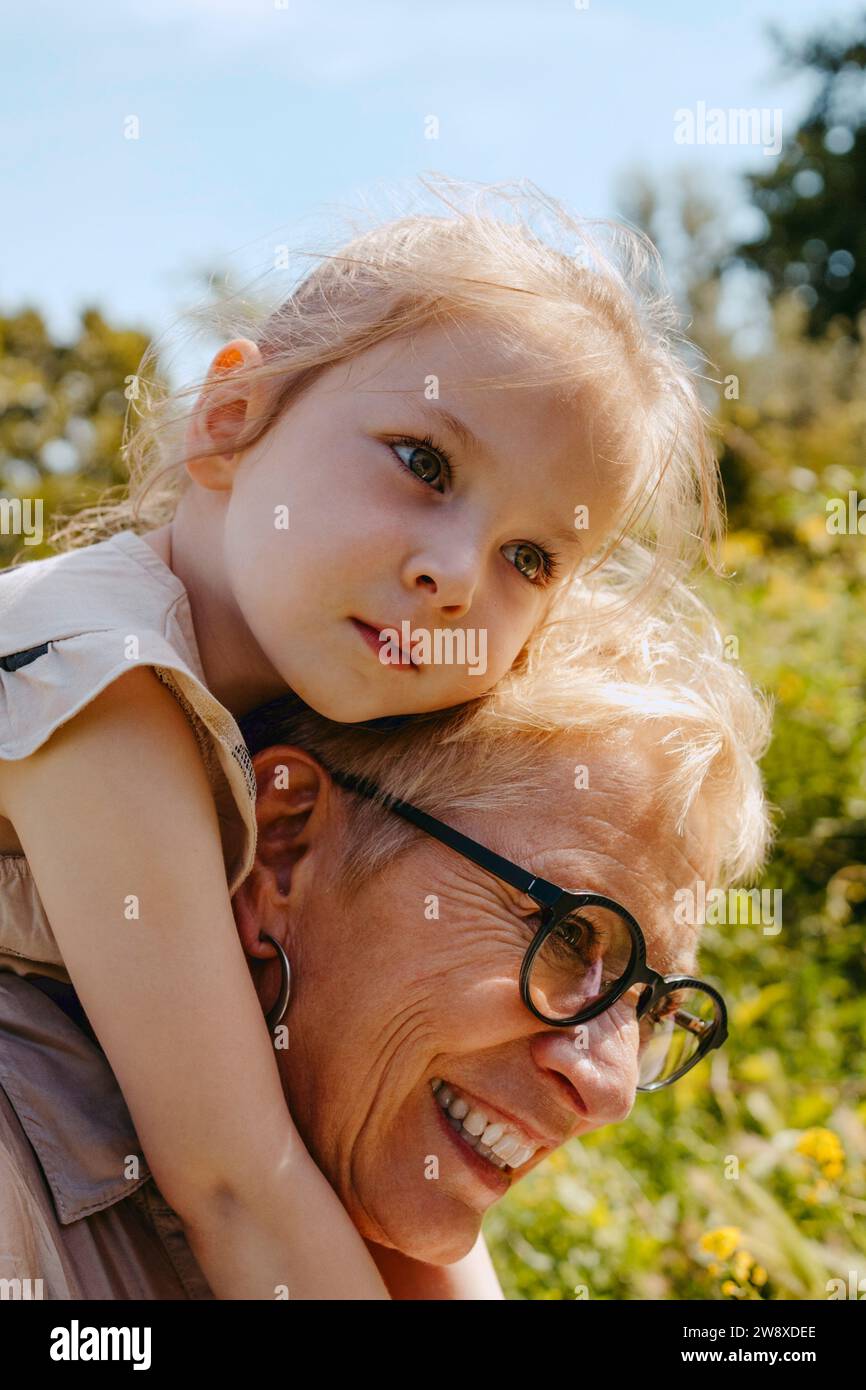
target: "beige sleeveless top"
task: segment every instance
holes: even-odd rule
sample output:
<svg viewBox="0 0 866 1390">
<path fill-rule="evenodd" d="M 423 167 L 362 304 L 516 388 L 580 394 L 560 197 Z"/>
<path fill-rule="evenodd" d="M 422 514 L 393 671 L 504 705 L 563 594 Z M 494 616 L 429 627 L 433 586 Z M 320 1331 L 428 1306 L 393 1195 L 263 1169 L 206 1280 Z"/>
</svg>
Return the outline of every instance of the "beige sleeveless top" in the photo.
<svg viewBox="0 0 866 1390">
<path fill-rule="evenodd" d="M 234 717 L 208 692 L 197 647 L 187 592 L 182 583 L 143 539 L 129 529 L 88 547 L 0 570 L 0 759 L 22 760 L 131 666 L 150 665 L 181 705 L 195 732 L 215 798 L 230 894 L 234 892 L 253 866 L 256 836 L 256 780 L 249 755 Z M 25 856 L 0 853 L 0 967 L 20 975 L 41 974 L 71 984 Z"/>
</svg>

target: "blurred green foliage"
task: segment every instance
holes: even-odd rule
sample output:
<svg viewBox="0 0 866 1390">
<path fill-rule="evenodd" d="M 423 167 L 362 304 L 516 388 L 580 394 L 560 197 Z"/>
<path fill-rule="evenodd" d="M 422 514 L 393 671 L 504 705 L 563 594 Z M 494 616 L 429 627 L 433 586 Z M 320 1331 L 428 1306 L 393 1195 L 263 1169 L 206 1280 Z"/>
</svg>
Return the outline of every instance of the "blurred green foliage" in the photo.
<svg viewBox="0 0 866 1390">
<path fill-rule="evenodd" d="M 125 395 L 130 377 L 137 372 L 149 338 L 142 332 L 112 328 L 95 308 L 83 311 L 76 341 L 67 345 L 54 344 L 39 313 L 29 308 L 8 317 L 0 316 L 0 492 L 6 496 L 41 500 L 45 533 L 51 520 L 94 503 L 110 487 L 122 489 L 127 477 L 120 451 L 128 402 Z M 50 554 L 45 544 L 22 546 L 20 537 L 0 532 L 0 566 L 8 565 L 21 548 L 29 559 Z"/>
</svg>

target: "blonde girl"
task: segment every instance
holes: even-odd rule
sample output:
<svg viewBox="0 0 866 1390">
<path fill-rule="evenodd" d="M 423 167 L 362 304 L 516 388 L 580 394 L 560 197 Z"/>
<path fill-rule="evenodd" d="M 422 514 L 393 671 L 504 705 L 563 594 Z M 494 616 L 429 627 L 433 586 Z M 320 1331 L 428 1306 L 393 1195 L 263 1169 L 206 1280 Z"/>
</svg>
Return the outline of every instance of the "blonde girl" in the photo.
<svg viewBox="0 0 866 1390">
<path fill-rule="evenodd" d="M 420 714 L 478 699 L 524 660 L 566 581 L 593 573 L 619 540 L 638 536 L 654 557 L 651 574 L 667 573 L 720 531 L 715 466 L 695 385 L 674 344 L 670 305 L 653 286 L 653 250 L 634 232 L 586 226 L 532 187 L 492 189 L 432 179 L 444 211 L 387 220 L 324 257 L 267 316 L 241 316 L 194 391 L 159 397 L 141 378 L 146 410 L 126 449 L 132 483 L 128 500 L 87 509 L 52 537 L 59 554 L 0 573 L 0 966 L 72 983 L 123 1091 L 155 1181 L 180 1219 L 216 1298 L 387 1298 L 366 1246 L 302 1143 L 288 1110 L 232 913 L 231 896 L 268 845 L 255 843 L 255 781 L 236 719 L 291 690 L 322 715 L 343 722 Z M 271 943 L 251 940 L 254 955 L 273 958 Z"/>
</svg>

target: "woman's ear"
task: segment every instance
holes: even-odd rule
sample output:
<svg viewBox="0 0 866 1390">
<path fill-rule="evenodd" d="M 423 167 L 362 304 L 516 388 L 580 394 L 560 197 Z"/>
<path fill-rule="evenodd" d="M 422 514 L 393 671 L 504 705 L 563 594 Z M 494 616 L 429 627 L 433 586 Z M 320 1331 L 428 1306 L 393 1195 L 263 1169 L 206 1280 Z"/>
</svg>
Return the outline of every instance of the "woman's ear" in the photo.
<svg viewBox="0 0 866 1390">
<path fill-rule="evenodd" d="M 232 486 L 237 462 L 234 444 L 240 431 L 261 407 L 261 390 L 242 374 L 247 368 L 261 366 L 263 360 L 258 346 L 251 339 L 237 338 L 224 345 L 214 357 L 207 379 L 187 426 L 185 442 L 186 469 L 191 478 L 207 489 L 216 491 L 229 490 Z M 217 455 L 208 454 L 215 446 L 222 451 Z"/>
<path fill-rule="evenodd" d="M 275 745 L 256 754 L 252 759 L 257 781 L 257 842 L 254 866 L 231 900 L 244 952 L 249 956 L 261 959 L 271 959 L 276 953 L 271 943 L 259 939 L 264 932 L 273 935 L 282 942 L 285 937 L 293 889 L 296 893 L 297 866 L 311 848 L 322 821 L 321 812 L 327 778 L 310 754 L 289 745 Z"/>
</svg>

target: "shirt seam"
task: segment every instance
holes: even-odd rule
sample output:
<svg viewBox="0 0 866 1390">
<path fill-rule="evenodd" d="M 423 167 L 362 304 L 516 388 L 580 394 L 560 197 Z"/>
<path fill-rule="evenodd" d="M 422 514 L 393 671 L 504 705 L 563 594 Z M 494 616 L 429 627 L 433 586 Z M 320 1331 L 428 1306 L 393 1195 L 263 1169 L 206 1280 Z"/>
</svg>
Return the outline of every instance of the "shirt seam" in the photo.
<svg viewBox="0 0 866 1390">
<path fill-rule="evenodd" d="M 143 1186 L 141 1190 L 141 1204 L 146 1210 L 146 1215 L 177 1278 L 190 1300 L 195 1301 L 200 1297 L 199 1286 L 202 1280 L 210 1291 L 186 1238 L 181 1219 L 166 1202 L 156 1185 L 155 1180 L 151 1179 L 150 1186 Z M 185 1267 L 190 1261 L 194 1267 L 193 1277 Z M 172 1247 L 180 1241 L 180 1250 L 176 1251 Z"/>
<path fill-rule="evenodd" d="M 186 589 L 182 582 L 147 543 L 135 531 L 127 530 L 116 534 L 113 538 L 133 561 L 143 570 L 157 579 L 161 586 L 170 591 L 176 600 L 186 597 Z"/>
<path fill-rule="evenodd" d="M 164 613 L 162 638 L 170 643 L 168 630 L 172 619 L 180 629 L 191 658 L 189 664 L 191 670 L 208 694 L 218 705 L 222 702 L 217 701 L 207 682 L 190 613 L 188 624 L 186 620 L 186 613 L 177 611 L 185 609 L 189 613 L 189 603 L 187 591 L 183 590 Z"/>
</svg>

